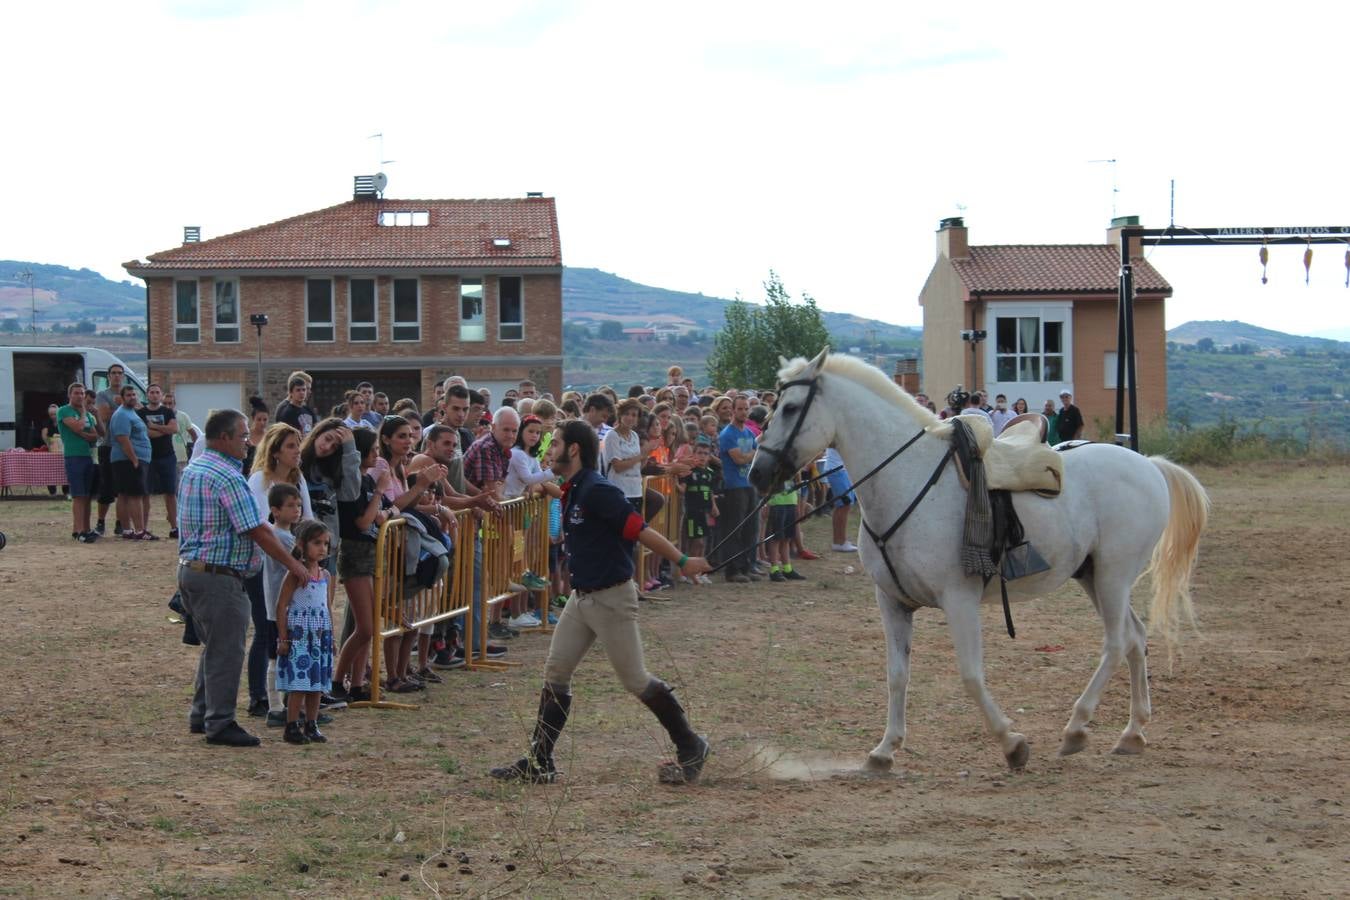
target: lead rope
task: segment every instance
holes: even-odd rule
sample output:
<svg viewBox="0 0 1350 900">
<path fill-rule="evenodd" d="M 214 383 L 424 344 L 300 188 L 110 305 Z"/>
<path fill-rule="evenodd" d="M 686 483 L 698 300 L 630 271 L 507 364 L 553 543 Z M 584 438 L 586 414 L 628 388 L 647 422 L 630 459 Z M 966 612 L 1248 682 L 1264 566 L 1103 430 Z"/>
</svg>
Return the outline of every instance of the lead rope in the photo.
<svg viewBox="0 0 1350 900">
<path fill-rule="evenodd" d="M 922 427 L 914 436 L 861 478 L 851 484 L 844 493 L 851 493 L 879 472 L 927 433 Z M 712 555 L 746 523 L 750 521 L 764 506 L 772 495 L 767 493 L 751 512 L 707 554 Z M 720 570 L 733 561 L 748 553 L 753 552 L 773 538 L 763 538 L 751 546 L 723 561 L 706 574 L 712 574 Z M 798 490 L 845 468 L 840 465 L 803 481 L 794 483 L 792 490 Z M 799 524 L 811 516 L 824 509 L 832 503 L 831 498 L 795 520 L 794 525 Z M 942 462 L 945 466 L 946 457 Z M 908 516 L 909 510 L 904 515 Z"/>
</svg>

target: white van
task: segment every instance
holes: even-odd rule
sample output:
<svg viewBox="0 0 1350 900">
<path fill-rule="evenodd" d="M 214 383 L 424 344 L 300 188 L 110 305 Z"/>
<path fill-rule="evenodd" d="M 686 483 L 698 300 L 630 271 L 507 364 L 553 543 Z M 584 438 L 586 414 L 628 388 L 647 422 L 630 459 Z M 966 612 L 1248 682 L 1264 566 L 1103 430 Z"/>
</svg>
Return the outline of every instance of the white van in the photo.
<svg viewBox="0 0 1350 900">
<path fill-rule="evenodd" d="M 47 410 L 50 404 L 64 405 L 67 401 L 67 387 L 78 380 L 95 392 L 108 387 L 108 368 L 115 363 L 125 370 L 125 384 L 135 387 L 143 399 L 145 392 L 144 381 L 116 356 L 102 349 L 84 347 L 0 346 L 0 451 L 20 447 L 30 449 L 41 445 L 41 430 L 47 419 Z"/>
</svg>

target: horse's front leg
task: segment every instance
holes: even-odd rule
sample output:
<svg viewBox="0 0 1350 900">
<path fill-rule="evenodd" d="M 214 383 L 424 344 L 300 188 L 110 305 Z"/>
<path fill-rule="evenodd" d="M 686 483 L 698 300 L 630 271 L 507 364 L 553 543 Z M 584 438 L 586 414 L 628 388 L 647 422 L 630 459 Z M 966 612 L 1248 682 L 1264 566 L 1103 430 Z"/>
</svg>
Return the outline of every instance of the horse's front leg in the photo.
<svg viewBox="0 0 1350 900">
<path fill-rule="evenodd" d="M 1011 730 L 1011 721 L 1005 717 L 985 686 L 982 655 L 982 636 L 979 615 L 980 594 L 963 591 L 958 594 L 949 593 L 943 596 L 942 606 L 947 618 L 965 691 L 979 705 L 990 731 L 998 740 L 1010 768 L 1016 770 L 1024 767 L 1029 756 L 1029 748 L 1024 735 Z"/>
<path fill-rule="evenodd" d="M 913 610 L 899 603 L 877 588 L 876 593 L 886 639 L 889 700 L 887 726 L 885 733 L 879 744 L 867 754 L 866 769 L 876 772 L 886 772 L 893 766 L 893 754 L 903 746 L 906 733 L 905 718 L 913 618 Z"/>
</svg>

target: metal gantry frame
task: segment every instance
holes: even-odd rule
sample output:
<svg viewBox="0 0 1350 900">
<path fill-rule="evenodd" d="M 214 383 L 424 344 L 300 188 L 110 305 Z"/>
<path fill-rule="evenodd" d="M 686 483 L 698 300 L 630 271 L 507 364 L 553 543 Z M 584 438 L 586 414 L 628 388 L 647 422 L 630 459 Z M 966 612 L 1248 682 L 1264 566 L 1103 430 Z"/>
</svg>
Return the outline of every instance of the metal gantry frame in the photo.
<svg viewBox="0 0 1350 900">
<path fill-rule="evenodd" d="M 1267 227 L 1189 228 L 1174 225 L 1156 230 L 1126 224 L 1121 228 L 1119 249 L 1121 258 L 1119 279 L 1115 432 L 1117 443 L 1128 443 L 1131 450 L 1138 451 L 1137 387 L 1134 330 L 1134 283 L 1130 244 L 1137 240 L 1142 246 L 1249 246 L 1343 244 L 1347 247 L 1346 265 L 1350 269 L 1350 226 Z"/>
</svg>

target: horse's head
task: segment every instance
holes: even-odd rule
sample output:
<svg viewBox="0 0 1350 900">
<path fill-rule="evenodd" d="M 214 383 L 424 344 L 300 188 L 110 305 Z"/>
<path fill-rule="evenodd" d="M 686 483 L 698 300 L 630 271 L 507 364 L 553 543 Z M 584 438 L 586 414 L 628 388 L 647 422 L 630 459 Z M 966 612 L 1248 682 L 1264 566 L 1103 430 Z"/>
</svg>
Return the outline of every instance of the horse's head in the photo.
<svg viewBox="0 0 1350 900">
<path fill-rule="evenodd" d="M 773 415 L 766 426 L 750 469 L 749 480 L 760 492 L 767 492 L 784 481 L 794 478 L 798 471 L 817 458 L 834 439 L 836 410 L 823 400 L 824 384 L 822 370 L 828 355 L 828 347 L 810 361 L 800 358 L 789 361 L 780 357 L 778 398 Z"/>
</svg>

